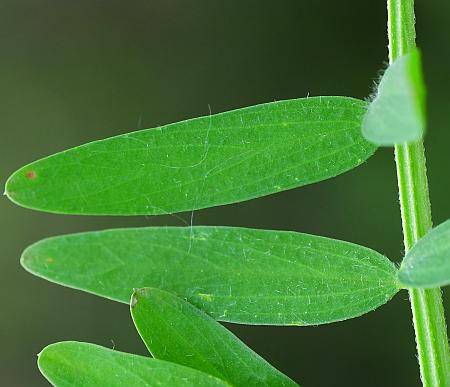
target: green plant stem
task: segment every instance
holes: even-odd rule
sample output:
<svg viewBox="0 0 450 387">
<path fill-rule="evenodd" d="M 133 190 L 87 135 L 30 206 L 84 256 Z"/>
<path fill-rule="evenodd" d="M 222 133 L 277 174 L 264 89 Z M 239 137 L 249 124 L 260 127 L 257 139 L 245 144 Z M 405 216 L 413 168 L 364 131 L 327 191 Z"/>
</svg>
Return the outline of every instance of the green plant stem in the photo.
<svg viewBox="0 0 450 387">
<path fill-rule="evenodd" d="M 437 289 L 410 289 L 409 292 L 416 338 L 421 377 L 423 385 L 427 387 L 439 387 L 450 386 L 450 355 L 441 290 Z M 431 213 L 423 141 L 415 143 L 395 146 L 395 153 L 404 239 L 405 253 L 423 236 L 432 228 Z M 415 47 L 415 31 L 414 0 L 388 0 L 388 26 L 390 63 L 410 50 Z"/>
</svg>

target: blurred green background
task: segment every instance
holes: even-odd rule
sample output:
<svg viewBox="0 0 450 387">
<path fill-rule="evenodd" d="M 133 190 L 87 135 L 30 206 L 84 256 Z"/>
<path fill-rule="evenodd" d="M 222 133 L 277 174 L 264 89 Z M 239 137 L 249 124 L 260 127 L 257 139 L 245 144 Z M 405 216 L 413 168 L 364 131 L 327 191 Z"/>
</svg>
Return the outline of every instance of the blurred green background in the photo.
<svg viewBox="0 0 450 387">
<path fill-rule="evenodd" d="M 13 170 L 38 158 L 95 139 L 207 114 L 210 106 L 213 113 L 263 102 L 312 95 L 347 95 L 363 98 L 370 94 L 387 57 L 386 2 L 369 0 L 234 0 L 222 1 L 200 0 L 0 0 L 0 170 L 2 185 Z M 0 262 L 1 309 L 0 330 L 0 384 L 6 386 L 46 386 L 35 365 L 36 354 L 48 343 L 71 339 L 92 342 L 125 351 L 146 354 L 134 329 L 126 306 L 55 285 L 29 275 L 19 265 L 20 252 L 32 242 L 51 235 L 124 226 L 183 225 L 177 217 L 85 217 L 52 215 L 21 209 L 4 198 L 0 201 L 2 252 Z M 252 348 L 304 386 L 420 386 L 410 311 L 406 292 L 399 293 L 392 302 L 359 319 L 317 327 L 285 328 L 226 325 Z M 348 240 L 375 248 L 398 262 L 402 255 L 402 237 L 392 150 L 382 149 L 362 167 L 326 182 L 244 203 L 194 212 L 194 224 L 229 225 L 294 230 Z M 418 42 L 422 48 L 429 95 L 429 128 L 426 139 L 428 165 L 434 220 L 437 224 L 450 217 L 449 185 L 450 95 L 450 43 L 450 2 L 441 0 L 431 3 L 423 0 L 416 3 Z M 444 297 L 450 319 L 450 291 Z M 191 214 L 181 214 L 187 221 Z"/>
</svg>

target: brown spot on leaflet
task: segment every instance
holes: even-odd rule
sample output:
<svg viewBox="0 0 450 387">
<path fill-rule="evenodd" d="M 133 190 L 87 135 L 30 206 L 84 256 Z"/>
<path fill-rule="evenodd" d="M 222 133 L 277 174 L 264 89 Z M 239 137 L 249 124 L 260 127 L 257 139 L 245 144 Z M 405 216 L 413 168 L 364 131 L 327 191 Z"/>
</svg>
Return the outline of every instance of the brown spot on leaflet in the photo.
<svg viewBox="0 0 450 387">
<path fill-rule="evenodd" d="M 36 171 L 32 170 L 25 172 L 25 174 L 26 178 L 30 180 L 36 179 L 37 175 Z"/>
</svg>

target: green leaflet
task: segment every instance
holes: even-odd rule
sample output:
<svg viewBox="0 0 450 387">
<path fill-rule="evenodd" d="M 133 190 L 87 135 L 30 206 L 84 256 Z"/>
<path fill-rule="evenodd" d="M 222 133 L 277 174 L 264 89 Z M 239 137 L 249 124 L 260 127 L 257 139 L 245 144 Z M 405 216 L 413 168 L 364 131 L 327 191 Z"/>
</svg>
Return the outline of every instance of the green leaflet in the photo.
<svg viewBox="0 0 450 387">
<path fill-rule="evenodd" d="M 136 291 L 133 296 L 131 304 L 131 312 L 135 325 L 147 347 L 154 357 L 196 369 L 228 382 L 234 386 L 253 387 L 266 386 L 297 386 L 297 384 L 273 367 L 250 349 L 235 336 L 213 319 L 187 302 L 167 292 L 150 288 L 144 288 Z"/>
<path fill-rule="evenodd" d="M 120 301 L 128 303 L 134 288 L 151 287 L 163 289 L 183 297 L 218 320 L 252 324 L 305 325 L 326 323 L 355 317 L 370 311 L 388 301 L 398 290 L 395 267 L 388 259 L 373 250 L 346 242 L 301 233 L 221 227 L 170 228 L 157 228 L 119 229 L 49 238 L 31 246 L 23 253 L 22 264 L 27 270 L 51 281 Z"/>
<path fill-rule="evenodd" d="M 423 135 L 426 122 L 425 113 L 425 87 L 423 79 L 420 53 L 419 49 L 414 50 L 395 61 L 386 71 L 382 78 L 378 88 L 378 93 L 375 99 L 369 106 L 363 122 L 363 135 L 370 141 L 377 145 L 390 146 L 397 144 L 412 142 L 420 139 Z"/>
<path fill-rule="evenodd" d="M 203 208 L 246 200 L 324 180 L 356 167 L 374 153 L 375 147 L 365 140 L 360 133 L 362 118 L 366 108 L 366 102 L 346 97 L 317 97 L 269 103 L 123 135 L 73 148 L 25 166 L 10 177 L 6 186 L 6 193 L 12 201 L 22 206 L 55 213 L 110 215 L 164 214 Z"/>
<path fill-rule="evenodd" d="M 140 356 L 128 354 L 109 349 L 92 344 L 77 342 L 61 342 L 47 346 L 40 354 L 38 361 L 39 369 L 52 385 L 59 387 L 72 387 L 76 386 L 91 387 L 107 386 L 112 387 L 135 387 L 158 386 L 176 387 L 180 386 L 225 387 L 229 385 L 223 381 L 194 369 L 160 360 L 152 359 Z"/>
<path fill-rule="evenodd" d="M 450 284 L 450 220 L 449 220 L 436 227 L 417 242 L 407 254 L 404 259 L 398 274 L 400 282 L 408 287 L 428 288 L 444 286 Z"/>
</svg>

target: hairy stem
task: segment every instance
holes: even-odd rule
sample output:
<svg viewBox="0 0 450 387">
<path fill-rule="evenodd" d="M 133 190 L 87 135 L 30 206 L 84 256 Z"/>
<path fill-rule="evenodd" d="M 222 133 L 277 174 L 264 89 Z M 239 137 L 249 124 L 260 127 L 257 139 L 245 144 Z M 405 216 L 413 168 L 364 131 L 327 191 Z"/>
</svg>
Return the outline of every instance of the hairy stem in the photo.
<svg viewBox="0 0 450 387">
<path fill-rule="evenodd" d="M 445 387 L 450 386 L 450 356 L 441 290 L 437 289 L 410 289 L 409 292 L 413 318 L 421 377 L 423 385 L 427 387 Z M 395 153 L 404 239 L 404 243 L 406 252 L 423 236 L 432 228 L 431 209 L 429 195 L 423 142 L 421 141 L 412 144 L 396 145 Z M 391 63 L 397 58 L 415 47 L 415 31 L 414 0 L 388 0 L 388 18 L 389 58 Z"/>
</svg>

